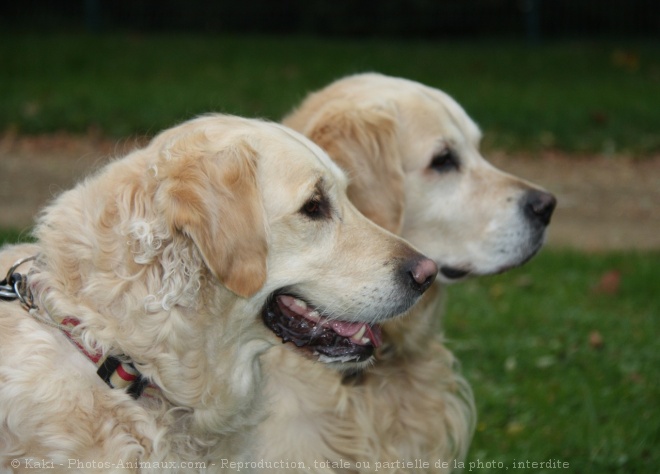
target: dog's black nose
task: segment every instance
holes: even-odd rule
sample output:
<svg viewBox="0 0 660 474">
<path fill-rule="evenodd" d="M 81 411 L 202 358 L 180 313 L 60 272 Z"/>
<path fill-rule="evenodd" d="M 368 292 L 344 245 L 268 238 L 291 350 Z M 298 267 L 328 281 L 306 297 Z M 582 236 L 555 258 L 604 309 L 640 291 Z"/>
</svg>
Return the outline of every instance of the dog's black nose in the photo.
<svg viewBox="0 0 660 474">
<path fill-rule="evenodd" d="M 545 226 L 549 224 L 557 202 L 555 196 L 547 192 L 539 190 L 530 190 L 524 195 L 522 204 L 525 214 L 534 221 L 539 222 Z"/>
<path fill-rule="evenodd" d="M 438 271 L 437 266 L 434 261 L 427 258 L 422 258 L 414 263 L 409 271 L 409 274 L 411 278 L 411 284 L 412 288 L 422 293 L 428 289 L 435 279 Z"/>
</svg>

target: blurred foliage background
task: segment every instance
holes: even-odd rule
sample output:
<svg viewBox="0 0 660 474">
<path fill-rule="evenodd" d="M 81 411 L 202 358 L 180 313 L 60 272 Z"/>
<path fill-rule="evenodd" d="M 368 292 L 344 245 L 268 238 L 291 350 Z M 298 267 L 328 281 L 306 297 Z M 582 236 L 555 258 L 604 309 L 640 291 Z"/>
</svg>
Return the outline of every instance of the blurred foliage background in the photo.
<svg viewBox="0 0 660 474">
<path fill-rule="evenodd" d="M 644 0 L 606 0 L 596 3 L 584 0 L 377 0 L 351 1 L 253 0 L 244 2 L 153 0 L 114 2 L 103 0 L 28 0 L 0 5 L 0 91 L 0 130 L 29 134 L 66 130 L 82 134 L 90 130 L 114 137 L 149 134 L 200 113 L 218 111 L 278 119 L 307 93 L 343 75 L 371 70 L 417 80 L 451 93 L 487 132 L 485 146 L 508 149 L 555 149 L 580 152 L 641 156 L 660 151 L 660 3 Z"/>
</svg>

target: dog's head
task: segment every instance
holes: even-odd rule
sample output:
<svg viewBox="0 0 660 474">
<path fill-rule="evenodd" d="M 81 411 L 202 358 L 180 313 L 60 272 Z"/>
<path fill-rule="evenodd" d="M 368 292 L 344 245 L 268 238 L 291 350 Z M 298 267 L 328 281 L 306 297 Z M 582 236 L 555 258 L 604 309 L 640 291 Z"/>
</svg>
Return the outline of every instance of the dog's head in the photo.
<svg viewBox="0 0 660 474">
<path fill-rule="evenodd" d="M 498 273 L 526 262 L 540 249 L 556 202 L 554 197 L 537 186 L 496 169 L 481 156 L 479 149 L 481 134 L 477 126 L 454 100 L 443 92 L 412 81 L 375 74 L 363 74 L 342 79 L 311 95 L 290 115 L 283 120 L 285 124 L 305 134 L 327 151 L 332 158 L 346 170 L 351 180 L 348 195 L 361 212 L 378 224 L 402 236 L 435 260 L 445 281 L 454 281 L 469 275 Z"/>
<path fill-rule="evenodd" d="M 172 232 L 181 234 L 193 242 L 206 266 L 224 287 L 245 300 L 250 308 L 260 308 L 262 322 L 280 338 L 324 362 L 362 362 L 369 359 L 379 341 L 379 323 L 406 311 L 433 281 L 437 267 L 397 237 L 379 228 L 360 214 L 346 197 L 347 180 L 341 170 L 321 149 L 299 134 L 281 126 L 246 120 L 229 133 L 224 129 L 217 130 L 212 127 L 217 118 L 195 120 L 195 129 L 167 140 L 156 166 L 158 183 L 155 199 L 159 214 L 163 215 Z"/>
</svg>

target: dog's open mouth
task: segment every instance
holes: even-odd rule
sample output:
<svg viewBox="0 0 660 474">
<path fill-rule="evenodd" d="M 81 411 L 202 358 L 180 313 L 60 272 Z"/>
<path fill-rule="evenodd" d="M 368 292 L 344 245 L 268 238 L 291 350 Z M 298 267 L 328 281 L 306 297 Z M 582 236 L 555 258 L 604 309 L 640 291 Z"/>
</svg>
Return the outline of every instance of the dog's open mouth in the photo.
<svg viewBox="0 0 660 474">
<path fill-rule="evenodd" d="M 335 319 L 330 319 L 322 316 L 318 310 L 301 299 L 287 294 L 275 294 L 269 301 L 263 311 L 263 318 L 266 325 L 271 330 L 285 342 L 291 342 L 299 348 L 310 351 L 314 355 L 318 356 L 319 361 L 328 363 L 335 362 L 362 362 L 369 359 L 382 341 L 380 325 L 372 325 L 362 322 L 351 322 Z"/>
</svg>

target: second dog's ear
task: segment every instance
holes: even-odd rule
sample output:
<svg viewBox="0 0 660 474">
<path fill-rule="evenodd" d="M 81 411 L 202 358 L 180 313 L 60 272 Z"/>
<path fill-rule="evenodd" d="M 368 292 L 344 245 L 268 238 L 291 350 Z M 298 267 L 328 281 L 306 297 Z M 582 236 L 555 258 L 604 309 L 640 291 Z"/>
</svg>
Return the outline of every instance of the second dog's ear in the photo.
<svg viewBox="0 0 660 474">
<path fill-rule="evenodd" d="M 382 227 L 394 233 L 400 233 L 403 218 L 404 202 L 404 176 L 396 138 L 396 109 L 386 104 L 360 108 L 350 102 L 336 101 L 318 111 L 298 130 L 324 149 L 334 161 L 342 167 L 349 177 L 350 181 L 348 195 L 353 204 L 367 217 Z M 284 125 L 296 123 L 296 111 L 284 121 Z"/>
<path fill-rule="evenodd" d="M 206 265 L 225 287 L 241 297 L 250 297 L 262 287 L 266 279 L 267 241 L 261 199 L 256 180 L 257 152 L 242 140 L 223 150 L 213 151 L 204 132 L 184 136 L 167 147 L 166 156 L 158 165 L 158 172 L 162 179 L 156 194 L 157 203 L 173 229 L 189 236 L 200 251 Z"/>
</svg>

